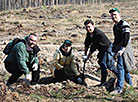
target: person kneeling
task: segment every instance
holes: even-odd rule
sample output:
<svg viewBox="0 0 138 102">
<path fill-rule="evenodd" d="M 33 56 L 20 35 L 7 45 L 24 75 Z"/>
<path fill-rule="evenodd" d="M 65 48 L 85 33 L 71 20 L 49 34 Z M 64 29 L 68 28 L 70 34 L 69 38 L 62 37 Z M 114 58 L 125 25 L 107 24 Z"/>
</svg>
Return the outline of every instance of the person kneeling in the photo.
<svg viewBox="0 0 138 102">
<path fill-rule="evenodd" d="M 58 80 L 64 80 L 69 79 L 77 83 L 82 84 L 82 80 L 80 76 L 80 73 L 78 71 L 75 59 L 75 57 L 72 53 L 72 42 L 69 40 L 65 40 L 58 50 L 56 50 L 55 54 L 54 54 L 52 63 L 51 64 L 50 70 L 52 73 L 52 77 Z"/>
<path fill-rule="evenodd" d="M 13 47 L 11 51 L 6 58 L 4 62 L 5 66 L 5 68 L 11 75 L 8 80 L 6 85 L 9 86 L 17 81 L 19 78 L 20 77 L 21 77 L 24 73 L 25 77 L 27 83 L 25 84 L 28 84 L 28 82 L 34 85 L 35 84 L 37 84 L 39 79 L 40 70 L 39 61 L 37 56 L 39 51 L 40 51 L 39 47 L 37 45 L 37 38 L 36 34 L 33 33 L 23 39 L 23 41 L 18 43 Z M 32 76 L 31 74 L 32 71 Z"/>
</svg>

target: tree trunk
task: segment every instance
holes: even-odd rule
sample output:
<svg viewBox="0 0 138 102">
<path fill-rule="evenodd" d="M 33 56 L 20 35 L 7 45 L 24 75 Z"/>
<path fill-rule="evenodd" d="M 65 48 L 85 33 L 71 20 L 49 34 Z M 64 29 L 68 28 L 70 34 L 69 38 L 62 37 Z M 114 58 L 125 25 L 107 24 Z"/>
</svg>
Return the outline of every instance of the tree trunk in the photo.
<svg viewBox="0 0 138 102">
<path fill-rule="evenodd" d="M 24 8 L 26 8 L 27 1 L 25 0 L 24 1 Z"/>
<path fill-rule="evenodd" d="M 41 7 L 41 0 L 38 1 L 38 6 Z"/>
<path fill-rule="evenodd" d="M 29 0 L 28 3 L 28 7 L 31 7 L 31 0 Z"/>
</svg>

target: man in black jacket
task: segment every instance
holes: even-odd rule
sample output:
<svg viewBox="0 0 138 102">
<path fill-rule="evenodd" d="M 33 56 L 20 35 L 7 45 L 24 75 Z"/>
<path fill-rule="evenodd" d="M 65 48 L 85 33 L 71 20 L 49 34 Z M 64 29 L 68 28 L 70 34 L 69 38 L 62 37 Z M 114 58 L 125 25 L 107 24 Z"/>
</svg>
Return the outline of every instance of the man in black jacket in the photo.
<svg viewBox="0 0 138 102">
<path fill-rule="evenodd" d="M 83 58 L 83 60 L 85 63 L 87 59 L 88 60 L 94 51 L 97 49 L 99 52 L 97 56 L 99 60 L 98 61 L 99 66 L 100 64 L 101 70 L 101 84 L 99 85 L 104 85 L 105 81 L 106 83 L 107 73 L 107 55 L 109 51 L 110 53 L 112 46 L 112 45 L 110 41 L 104 33 L 100 30 L 94 26 L 94 22 L 91 20 L 86 20 L 84 23 L 84 24 L 86 28 L 87 34 L 85 40 L 85 50 Z M 116 75 L 117 73 L 117 69 L 113 67 L 113 68 L 109 70 L 112 70 Z M 87 54 L 89 47 L 90 49 L 88 55 Z"/>
</svg>

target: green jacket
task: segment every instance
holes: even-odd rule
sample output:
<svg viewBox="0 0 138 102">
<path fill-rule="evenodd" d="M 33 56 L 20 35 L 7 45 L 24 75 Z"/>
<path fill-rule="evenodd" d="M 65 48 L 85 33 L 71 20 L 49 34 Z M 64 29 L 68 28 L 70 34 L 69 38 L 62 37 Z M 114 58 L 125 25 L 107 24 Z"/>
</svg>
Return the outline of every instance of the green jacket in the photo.
<svg viewBox="0 0 138 102">
<path fill-rule="evenodd" d="M 80 74 L 77 69 L 76 60 L 75 62 L 75 57 L 72 53 L 68 56 L 66 56 L 62 55 L 61 51 L 60 50 L 56 50 L 56 52 L 53 57 L 52 65 L 51 66 L 53 70 L 55 68 L 59 70 L 64 70 L 65 74 L 68 76 L 78 76 Z"/>
<path fill-rule="evenodd" d="M 16 66 L 25 74 L 29 73 L 29 67 L 27 67 L 35 63 L 37 63 L 38 65 L 39 61 L 37 55 L 38 54 L 30 54 L 29 56 L 29 52 L 26 50 L 26 46 L 24 42 L 20 42 L 16 44 L 12 49 L 10 53 L 7 57 L 4 62 L 6 62 L 10 63 L 10 65 L 16 64 L 14 65 Z"/>
</svg>

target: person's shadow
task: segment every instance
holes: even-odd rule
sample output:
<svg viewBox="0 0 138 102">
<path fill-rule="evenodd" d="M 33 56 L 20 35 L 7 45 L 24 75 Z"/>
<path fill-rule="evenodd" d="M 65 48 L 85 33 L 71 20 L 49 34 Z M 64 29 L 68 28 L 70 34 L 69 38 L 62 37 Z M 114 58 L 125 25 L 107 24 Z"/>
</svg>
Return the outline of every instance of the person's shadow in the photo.
<svg viewBox="0 0 138 102">
<path fill-rule="evenodd" d="M 44 77 L 39 80 L 38 84 L 49 84 L 59 82 L 66 81 L 68 79 L 64 78 L 62 79 L 54 78 L 51 76 L 49 77 Z"/>
<path fill-rule="evenodd" d="M 44 77 L 40 79 L 38 84 L 49 84 L 58 82 L 67 81 L 68 78 L 65 78 L 65 77 L 61 79 L 62 78 L 54 78 L 51 76 L 47 77 Z M 85 75 L 81 75 L 81 79 L 84 81 L 81 83 L 79 83 L 75 80 L 73 80 L 69 79 L 69 80 L 74 82 L 74 83 L 82 85 L 87 86 L 87 83 L 85 82 L 85 78 L 90 78 L 88 79 L 94 80 L 100 82 L 100 80 L 99 80 L 94 77 L 90 76 L 86 74 Z"/>
</svg>

